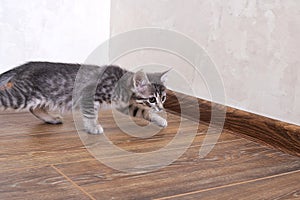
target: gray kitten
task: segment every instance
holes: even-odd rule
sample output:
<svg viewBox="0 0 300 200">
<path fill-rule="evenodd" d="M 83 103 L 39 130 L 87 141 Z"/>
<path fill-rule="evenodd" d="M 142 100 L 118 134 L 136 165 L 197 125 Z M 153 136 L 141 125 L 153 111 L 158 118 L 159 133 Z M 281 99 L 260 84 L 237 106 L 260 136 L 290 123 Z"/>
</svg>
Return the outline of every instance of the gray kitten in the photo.
<svg viewBox="0 0 300 200">
<path fill-rule="evenodd" d="M 163 110 L 163 104 L 166 99 L 166 89 L 165 84 L 167 71 L 162 73 L 145 73 L 141 71 L 134 73 L 113 65 L 101 66 L 59 63 L 41 62 L 30 62 L 3 73 L 0 77 L 0 107 L 5 109 L 10 108 L 17 110 L 29 110 L 33 115 L 47 123 L 54 124 L 58 124 L 62 123 L 62 118 L 49 115 L 48 111 L 52 110 L 67 111 L 72 109 L 72 106 L 77 105 L 80 107 L 83 117 L 84 125 L 87 132 L 93 134 L 98 134 L 103 133 L 103 129 L 98 122 L 98 110 L 104 105 L 109 104 L 113 104 L 116 109 L 121 112 L 132 116 L 142 118 L 162 127 L 167 127 L 167 121 L 156 113 Z M 76 91 L 74 91 L 74 83 L 76 86 Z"/>
</svg>

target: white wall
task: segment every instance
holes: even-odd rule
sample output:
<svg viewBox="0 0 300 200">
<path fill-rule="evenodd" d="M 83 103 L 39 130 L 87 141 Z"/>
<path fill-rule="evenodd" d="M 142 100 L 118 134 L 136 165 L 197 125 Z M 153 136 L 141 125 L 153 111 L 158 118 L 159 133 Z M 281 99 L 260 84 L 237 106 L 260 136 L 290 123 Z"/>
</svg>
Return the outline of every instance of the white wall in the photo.
<svg viewBox="0 0 300 200">
<path fill-rule="evenodd" d="M 0 0 L 0 73 L 25 62 L 35 60 L 65 62 L 84 62 L 87 57 L 92 50 L 109 37 L 110 15 L 110 0 Z"/>
<path fill-rule="evenodd" d="M 206 49 L 209 55 L 214 61 L 223 79 L 228 105 L 245 110 L 300 125 L 300 0 L 294 0 L 144 0 L 112 0 L 111 13 L 111 35 L 113 35 L 141 27 L 159 27 L 178 31 L 183 33 L 195 40 Z M 210 99 L 202 80 L 194 78 L 193 86 L 200 98 Z M 135 56 L 125 59 L 127 64 L 133 64 L 139 59 L 146 57 L 148 61 L 162 56 L 154 52 L 146 55 L 142 52 Z M 183 68 L 184 74 L 191 77 L 195 72 L 184 69 L 186 64 L 178 62 L 174 59 L 170 60 L 169 64 L 178 68 Z"/>
</svg>

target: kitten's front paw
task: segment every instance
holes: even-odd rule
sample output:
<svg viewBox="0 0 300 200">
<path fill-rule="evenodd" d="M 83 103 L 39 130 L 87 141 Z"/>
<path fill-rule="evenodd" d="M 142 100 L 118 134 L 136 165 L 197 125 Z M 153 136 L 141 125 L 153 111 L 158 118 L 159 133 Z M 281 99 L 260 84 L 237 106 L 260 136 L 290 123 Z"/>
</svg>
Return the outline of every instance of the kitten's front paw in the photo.
<svg viewBox="0 0 300 200">
<path fill-rule="evenodd" d="M 167 120 L 162 118 L 158 124 L 157 122 L 157 125 L 164 128 L 168 126 L 166 125 L 168 125 Z"/>
<path fill-rule="evenodd" d="M 86 128 L 86 131 L 90 134 L 102 134 L 103 133 L 103 129 L 101 125 L 97 125 L 93 127 L 90 127 Z"/>
<path fill-rule="evenodd" d="M 157 115 L 153 115 L 151 121 L 155 124 L 159 126 L 164 128 L 167 127 L 168 124 L 166 119 L 163 118 Z"/>
</svg>

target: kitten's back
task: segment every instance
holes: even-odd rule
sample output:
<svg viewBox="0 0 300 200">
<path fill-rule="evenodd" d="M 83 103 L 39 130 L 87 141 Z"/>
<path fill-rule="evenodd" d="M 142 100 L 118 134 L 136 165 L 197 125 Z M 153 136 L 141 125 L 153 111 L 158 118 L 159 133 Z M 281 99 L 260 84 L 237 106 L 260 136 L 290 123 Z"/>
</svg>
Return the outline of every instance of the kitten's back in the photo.
<svg viewBox="0 0 300 200">
<path fill-rule="evenodd" d="M 55 106 L 64 107 L 70 104 L 73 86 L 77 73 L 81 65 L 79 64 L 52 63 L 48 62 L 29 62 L 18 67 L 12 69 L 0 75 L 0 107 L 18 109 L 27 109 L 31 107 L 49 105 L 52 107 L 57 107 Z"/>
</svg>

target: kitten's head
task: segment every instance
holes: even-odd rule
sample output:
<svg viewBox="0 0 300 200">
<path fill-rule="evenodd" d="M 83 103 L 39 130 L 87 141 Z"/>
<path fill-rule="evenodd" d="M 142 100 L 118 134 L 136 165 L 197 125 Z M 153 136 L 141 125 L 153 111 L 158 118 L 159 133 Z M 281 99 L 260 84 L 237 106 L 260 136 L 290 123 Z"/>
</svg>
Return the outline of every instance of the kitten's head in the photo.
<svg viewBox="0 0 300 200">
<path fill-rule="evenodd" d="M 170 70 L 160 73 L 145 73 L 141 70 L 137 72 L 136 72 L 133 77 L 134 91 L 135 100 L 137 103 L 141 103 L 151 108 L 152 110 L 157 111 L 162 111 L 163 109 L 163 104 L 166 100 L 166 89 L 165 85 L 167 78 L 167 74 Z"/>
</svg>

